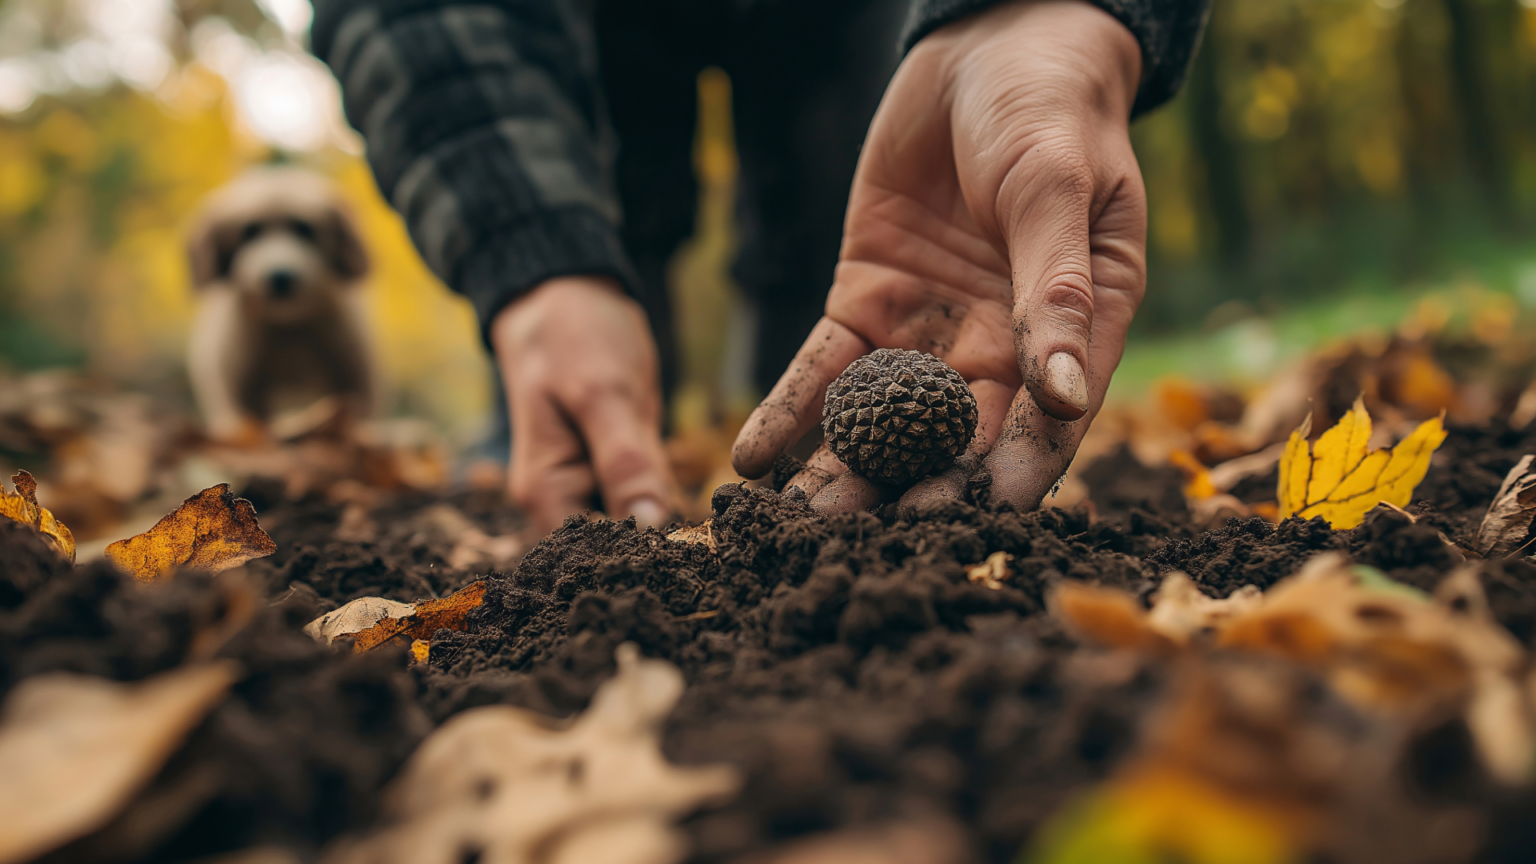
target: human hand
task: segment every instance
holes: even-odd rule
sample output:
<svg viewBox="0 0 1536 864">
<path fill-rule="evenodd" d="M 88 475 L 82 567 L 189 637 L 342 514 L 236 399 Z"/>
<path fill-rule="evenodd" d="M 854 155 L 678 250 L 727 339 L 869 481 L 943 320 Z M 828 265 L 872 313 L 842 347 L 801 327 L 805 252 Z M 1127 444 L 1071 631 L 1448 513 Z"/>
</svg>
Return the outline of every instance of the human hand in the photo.
<svg viewBox="0 0 1536 864">
<path fill-rule="evenodd" d="M 936 31 L 914 46 L 893 78 L 870 128 L 851 191 L 840 258 L 823 317 L 773 390 L 749 419 L 734 445 L 733 464 L 747 478 L 765 475 L 774 458 L 819 423 L 826 387 L 853 360 L 877 347 L 923 350 L 943 358 L 968 381 L 978 401 L 978 429 L 969 449 L 950 470 L 921 481 L 901 497 L 903 508 L 933 499 L 958 498 L 983 467 L 991 475 L 989 500 L 1036 507 L 1065 470 L 1104 396 L 1145 286 L 1145 194 L 1127 130 L 1140 74 L 1140 49 L 1128 29 L 1084 0 L 1015 0 Z M 853 474 L 823 446 L 791 482 L 810 494 L 812 507 L 825 512 L 867 509 L 895 494 Z"/>
<path fill-rule="evenodd" d="M 672 478 L 660 437 L 661 403 L 657 351 L 643 311 L 613 280 L 602 277 L 564 277 L 548 280 L 500 312 L 492 323 L 491 341 L 507 391 L 512 437 L 509 485 L 512 498 L 526 510 L 540 534 L 553 530 L 569 515 L 595 507 L 598 496 L 609 514 L 618 519 L 633 514 L 641 526 L 658 527 L 673 509 Z"/>
</svg>

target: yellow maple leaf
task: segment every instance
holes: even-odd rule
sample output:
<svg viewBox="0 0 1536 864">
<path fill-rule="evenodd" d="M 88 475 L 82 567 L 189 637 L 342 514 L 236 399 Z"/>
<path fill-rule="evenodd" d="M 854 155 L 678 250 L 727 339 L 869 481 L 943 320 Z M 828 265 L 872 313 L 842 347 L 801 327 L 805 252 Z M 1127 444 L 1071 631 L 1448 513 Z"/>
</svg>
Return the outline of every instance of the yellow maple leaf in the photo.
<svg viewBox="0 0 1536 864">
<path fill-rule="evenodd" d="M 1401 508 L 1409 503 L 1413 490 L 1425 477 L 1433 453 L 1446 437 L 1441 416 L 1424 422 L 1393 448 L 1367 452 L 1373 425 L 1361 399 L 1357 399 L 1352 409 L 1334 426 L 1309 445 L 1310 415 L 1290 437 L 1279 465 L 1279 516 L 1282 520 L 1294 515 L 1308 518 L 1323 516 L 1335 530 L 1357 527 L 1372 508 L 1384 502 Z"/>
<path fill-rule="evenodd" d="M 180 568 L 217 572 L 235 567 L 252 559 L 269 555 L 276 551 L 275 543 L 259 526 L 252 503 L 232 494 L 228 484 L 217 484 L 190 498 L 147 532 L 110 544 L 105 551 L 106 556 L 140 581 L 155 581 Z"/>
<path fill-rule="evenodd" d="M 26 471 L 20 470 L 11 478 L 17 492 L 9 492 L 0 483 L 0 516 L 4 516 L 33 528 L 64 557 L 71 562 L 75 560 L 76 548 L 72 532 L 54 517 L 52 513 L 38 504 L 36 497 L 36 480 Z"/>
</svg>

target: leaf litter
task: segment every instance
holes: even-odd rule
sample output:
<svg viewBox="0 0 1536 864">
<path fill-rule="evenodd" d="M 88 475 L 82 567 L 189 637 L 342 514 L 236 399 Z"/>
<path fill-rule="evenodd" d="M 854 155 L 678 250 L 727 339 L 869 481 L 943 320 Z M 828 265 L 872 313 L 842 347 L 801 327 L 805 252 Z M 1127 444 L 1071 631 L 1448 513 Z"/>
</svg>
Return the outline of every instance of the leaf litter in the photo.
<svg viewBox="0 0 1536 864">
<path fill-rule="evenodd" d="M 1419 616 L 1460 615 L 1468 632 L 1507 630 L 1522 656 L 1536 632 L 1536 571 L 1522 559 L 1474 560 L 1462 571 L 1442 535 L 1471 550 L 1481 518 L 1509 470 L 1536 442 L 1515 429 L 1455 430 L 1409 499 L 1365 511 L 1353 529 L 1335 530 L 1322 520 L 1229 518 L 1200 504 L 1228 494 L 1248 511 L 1278 513 L 1277 472 L 1261 463 L 1220 468 L 1277 442 L 1217 392 L 1191 386 L 1168 394 L 1155 444 L 1139 442 L 1080 487 L 1082 509 L 1019 514 L 948 505 L 910 522 L 861 514 L 822 520 L 793 495 L 733 486 L 716 490 L 703 543 L 673 542 L 625 523 L 575 520 L 517 561 L 452 555 L 457 544 L 416 517 L 448 497 L 332 498 L 326 480 L 252 493 L 278 551 L 244 567 L 273 603 L 238 615 L 224 581 L 174 575 L 141 588 L 97 565 L 65 571 L 39 537 L 0 532 L 10 557 L 42 566 L 0 580 L 0 685 L 8 689 L 63 656 L 101 676 L 130 681 L 209 653 L 274 670 L 235 687 L 164 769 L 107 827 L 68 845 L 70 860 L 177 860 L 259 847 L 313 859 L 323 843 L 387 832 L 376 797 L 427 729 L 488 705 L 517 706 L 552 718 L 580 716 L 615 670 L 614 651 L 626 642 L 675 665 L 688 685 L 657 737 L 676 766 L 732 764 L 746 783 L 740 795 L 666 818 L 699 864 L 830 850 L 885 850 L 869 861 L 1004 861 L 1070 832 L 1063 800 L 1118 802 L 1090 837 L 1119 838 L 1119 851 L 1161 849 L 1203 862 L 1224 848 L 1353 861 L 1528 861 L 1532 845 L 1519 827 L 1533 800 L 1515 776 L 1530 688 L 1509 670 L 1501 639 L 1427 640 Z M 1348 589 L 1403 617 L 1410 635 L 1368 639 L 1329 632 L 1329 662 L 1284 650 L 1222 645 L 1220 635 L 1286 593 L 1305 561 L 1327 551 L 1348 555 Z M 1308 368 L 1319 425 L 1353 411 L 1337 383 L 1359 373 L 1375 376 L 1366 396 L 1384 438 L 1403 436 L 1449 405 L 1421 344 L 1344 352 Z M 1118 599 L 1104 607 L 1154 650 L 1108 650 L 1044 612 L 1071 582 Z M 327 613 L 366 596 L 388 600 L 331 631 L 399 627 L 371 651 L 328 648 L 302 631 Z M 401 627 L 423 605 L 479 582 L 481 601 L 453 612 L 453 627 Z M 250 785 L 195 794 L 199 766 L 217 766 Z M 171 799 L 179 817 L 131 847 L 123 844 Z M 1278 401 L 1268 410 L 1280 438 L 1302 418 Z M 1008 556 L 1005 579 L 970 581 L 995 553 Z M 1191 455 L 1184 472 L 1157 464 L 1176 448 Z M 292 790 L 324 789 L 325 806 L 307 805 Z M 511 536 L 472 513 L 485 537 Z"/>
</svg>

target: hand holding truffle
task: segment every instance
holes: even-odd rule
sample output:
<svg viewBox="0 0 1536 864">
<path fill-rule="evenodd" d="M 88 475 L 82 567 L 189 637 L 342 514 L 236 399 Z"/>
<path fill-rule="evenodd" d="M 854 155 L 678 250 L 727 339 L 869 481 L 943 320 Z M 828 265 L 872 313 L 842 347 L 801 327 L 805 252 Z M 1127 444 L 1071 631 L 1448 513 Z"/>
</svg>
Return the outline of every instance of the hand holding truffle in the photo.
<svg viewBox="0 0 1536 864">
<path fill-rule="evenodd" d="M 869 131 L 850 195 L 841 257 L 822 320 L 737 439 L 732 462 L 747 477 L 763 476 L 777 457 L 826 417 L 828 442 L 792 481 L 825 513 L 869 508 L 899 497 L 902 505 L 965 497 L 982 488 L 987 502 L 1036 507 L 1069 464 L 1108 386 L 1145 286 L 1146 204 L 1141 178 L 1127 132 L 1140 75 L 1140 51 L 1128 29 L 1083 0 L 1014 0 L 942 28 L 918 42 L 895 74 Z M 875 423 L 876 370 L 896 368 L 875 349 L 907 349 L 940 359 L 970 386 L 975 432 L 947 468 L 936 458 L 958 442 L 947 423 L 894 430 Z M 885 386 L 894 394 L 914 387 L 895 378 Z"/>
</svg>

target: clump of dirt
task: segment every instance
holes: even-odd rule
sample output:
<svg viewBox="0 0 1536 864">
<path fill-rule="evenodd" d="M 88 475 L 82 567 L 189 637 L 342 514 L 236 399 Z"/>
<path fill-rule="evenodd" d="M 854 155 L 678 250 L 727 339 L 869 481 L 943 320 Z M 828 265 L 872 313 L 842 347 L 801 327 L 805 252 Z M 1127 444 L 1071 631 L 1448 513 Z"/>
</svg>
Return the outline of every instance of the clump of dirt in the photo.
<svg viewBox="0 0 1536 864">
<path fill-rule="evenodd" d="M 182 861 L 258 845 L 277 845 L 310 856 L 329 838 L 375 819 L 381 788 L 429 729 L 398 651 L 352 656 L 325 649 L 300 631 L 319 610 L 292 599 L 271 603 L 246 582 L 188 572 L 165 584 L 143 587 L 104 561 L 73 568 L 61 561 L 27 528 L 0 518 L 0 700 L 24 676 L 61 671 L 132 682 L 192 661 L 234 659 L 244 674 L 224 702 L 214 709 L 144 792 L 106 828 L 50 854 L 46 861 Z"/>
</svg>

